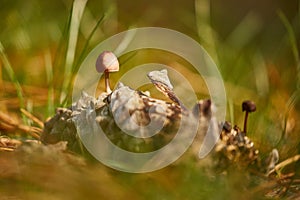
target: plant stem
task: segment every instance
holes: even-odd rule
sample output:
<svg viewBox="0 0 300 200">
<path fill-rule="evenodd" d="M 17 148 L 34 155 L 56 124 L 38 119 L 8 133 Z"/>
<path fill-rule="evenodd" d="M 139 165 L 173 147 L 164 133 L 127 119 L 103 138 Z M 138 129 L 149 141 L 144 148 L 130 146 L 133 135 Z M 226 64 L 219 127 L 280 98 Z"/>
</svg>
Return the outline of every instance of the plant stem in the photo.
<svg viewBox="0 0 300 200">
<path fill-rule="evenodd" d="M 244 126 L 244 128 L 243 132 L 246 133 L 247 131 L 247 124 L 248 116 L 249 112 L 247 110 L 245 113 Z"/>
<path fill-rule="evenodd" d="M 104 75 L 105 73 L 105 89 L 107 93 L 111 93 L 112 92 L 110 87 L 109 78 L 109 74 L 108 70 L 105 70 Z"/>
</svg>

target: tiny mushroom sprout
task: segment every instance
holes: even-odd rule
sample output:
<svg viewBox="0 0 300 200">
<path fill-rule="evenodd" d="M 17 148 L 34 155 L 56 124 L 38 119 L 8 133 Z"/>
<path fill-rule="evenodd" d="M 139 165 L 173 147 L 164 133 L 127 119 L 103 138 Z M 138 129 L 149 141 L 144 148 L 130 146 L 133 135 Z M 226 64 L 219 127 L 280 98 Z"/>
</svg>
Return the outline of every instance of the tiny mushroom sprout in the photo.
<svg viewBox="0 0 300 200">
<path fill-rule="evenodd" d="M 105 89 L 107 93 L 111 93 L 112 92 L 110 87 L 109 80 L 109 73 L 111 72 L 115 72 L 119 71 L 119 64 L 118 60 L 116 56 L 113 52 L 107 51 L 103 51 L 98 57 L 96 63 L 96 68 L 97 72 L 102 73 L 104 72 L 105 78 Z"/>
<path fill-rule="evenodd" d="M 244 126 L 244 133 L 248 132 L 247 131 L 247 125 L 248 115 L 251 111 L 252 112 L 256 111 L 256 106 L 254 102 L 249 100 L 247 100 L 243 102 L 242 105 L 242 111 L 243 111 L 247 112 L 245 113 Z"/>
</svg>

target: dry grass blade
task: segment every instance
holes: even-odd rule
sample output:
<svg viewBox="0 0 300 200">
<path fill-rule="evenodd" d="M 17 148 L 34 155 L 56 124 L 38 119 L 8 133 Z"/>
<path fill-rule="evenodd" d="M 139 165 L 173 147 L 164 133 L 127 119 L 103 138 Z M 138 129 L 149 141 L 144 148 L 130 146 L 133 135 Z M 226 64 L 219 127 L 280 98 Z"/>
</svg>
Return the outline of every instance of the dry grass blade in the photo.
<svg viewBox="0 0 300 200">
<path fill-rule="evenodd" d="M 0 136 L 0 151 L 13 151 L 22 144 L 19 140 L 11 139 L 8 137 L 4 136 Z"/>
<path fill-rule="evenodd" d="M 5 129 L 9 129 L 10 131 L 14 131 L 19 130 L 28 134 L 34 138 L 36 139 L 40 139 L 40 134 L 42 133 L 42 129 L 35 127 L 33 127 L 21 124 L 20 123 L 13 119 L 8 115 L 2 112 L 0 112 L 0 127 L 2 127 Z"/>
<path fill-rule="evenodd" d="M 14 149 L 5 147 L 0 147 L 0 151 L 7 151 L 11 152 L 15 150 Z"/>
<path fill-rule="evenodd" d="M 276 171 L 280 171 L 282 169 L 286 166 L 296 162 L 300 159 L 300 154 L 299 154 L 297 155 L 296 155 L 285 160 L 275 166 L 273 170 L 272 170 L 267 174 L 269 175 Z"/>
<path fill-rule="evenodd" d="M 7 81 L 3 81 L 3 83 L 1 86 L 5 92 L 7 94 L 1 98 L 0 101 L 0 105 L 4 105 L 6 108 L 11 109 L 20 109 L 20 98 L 18 97 L 13 97 L 16 93 L 16 88 L 15 88 L 13 83 Z M 45 104 L 48 100 L 47 94 L 48 92 L 47 88 L 43 87 L 26 85 L 22 85 L 22 89 L 24 93 L 28 97 L 33 101 L 35 106 L 44 106 Z M 26 102 L 30 99 L 26 98 L 28 99 L 24 99 L 26 104 Z"/>
<path fill-rule="evenodd" d="M 39 127 L 43 129 L 44 127 L 44 123 L 36 117 L 26 110 L 21 108 L 20 111 L 27 117 L 36 123 Z"/>
</svg>

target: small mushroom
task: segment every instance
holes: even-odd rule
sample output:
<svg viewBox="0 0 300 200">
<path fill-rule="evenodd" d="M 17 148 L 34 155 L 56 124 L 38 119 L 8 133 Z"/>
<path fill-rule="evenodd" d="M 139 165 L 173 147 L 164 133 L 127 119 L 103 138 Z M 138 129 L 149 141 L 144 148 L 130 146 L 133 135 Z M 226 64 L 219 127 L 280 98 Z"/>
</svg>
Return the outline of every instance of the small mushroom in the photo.
<svg viewBox="0 0 300 200">
<path fill-rule="evenodd" d="M 245 111 L 244 127 L 244 131 L 242 132 L 246 133 L 247 131 L 247 126 L 248 114 L 252 112 L 256 111 L 256 106 L 254 102 L 249 100 L 247 100 L 243 102 L 242 105 L 242 109 L 243 113 Z"/>
<path fill-rule="evenodd" d="M 113 53 L 109 51 L 103 51 L 98 57 L 96 63 L 96 68 L 97 72 L 102 73 L 104 72 L 105 78 L 105 89 L 107 93 L 111 93 L 112 92 L 110 87 L 109 80 L 109 73 L 111 72 L 115 72 L 119 71 L 119 63 L 117 58 L 114 53 Z"/>
</svg>

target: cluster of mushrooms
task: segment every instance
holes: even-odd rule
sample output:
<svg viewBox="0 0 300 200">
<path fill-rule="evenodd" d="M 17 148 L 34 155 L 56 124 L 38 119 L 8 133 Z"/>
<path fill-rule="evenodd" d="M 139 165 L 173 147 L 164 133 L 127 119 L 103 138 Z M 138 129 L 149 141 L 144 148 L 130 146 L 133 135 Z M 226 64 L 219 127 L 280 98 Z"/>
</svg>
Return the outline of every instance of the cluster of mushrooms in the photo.
<svg viewBox="0 0 300 200">
<path fill-rule="evenodd" d="M 245 113 L 244 126 L 243 131 L 237 126 L 232 127 L 229 122 L 222 123 L 220 138 L 215 147 L 214 154 L 217 158 L 217 166 L 226 168 L 229 165 L 234 164 L 242 167 L 246 167 L 257 164 L 259 161 L 259 151 L 256 149 L 254 144 L 247 135 L 247 127 L 248 115 L 256 110 L 256 106 L 254 102 L 250 101 L 244 101 L 242 104 L 242 109 Z M 99 124 L 108 130 L 107 137 L 115 144 L 126 150 L 139 152 L 143 147 L 149 145 L 153 141 L 134 138 L 124 135 L 118 128 L 114 118 L 109 108 L 112 94 L 117 91 L 112 91 L 110 86 L 109 77 L 109 73 L 119 71 L 119 63 L 117 58 L 111 51 L 103 51 L 98 57 L 96 61 L 96 70 L 100 73 L 104 73 L 105 83 L 105 91 L 100 99 L 95 99 L 88 97 L 94 102 L 100 102 L 99 106 L 95 108 L 98 116 L 97 119 Z M 161 100 L 150 97 L 143 92 L 132 90 L 127 90 L 133 92 L 146 108 L 144 110 L 148 109 L 155 104 L 164 104 L 174 114 L 169 116 L 169 129 L 164 129 L 164 133 L 154 138 L 154 142 L 161 142 L 166 135 L 171 135 L 167 132 L 172 132 L 176 121 L 180 121 L 182 115 L 186 109 L 172 90 L 172 86 L 168 86 L 170 83 L 163 83 L 159 80 L 154 81 L 149 77 L 152 82 L 157 88 L 172 100 L 172 102 L 165 102 Z M 74 140 L 78 141 L 77 133 L 72 120 L 73 115 L 72 112 L 72 107 L 67 109 L 58 109 L 56 116 L 55 116 L 45 123 L 45 127 L 42 139 L 44 143 L 54 143 L 63 140 L 67 140 L 70 144 L 74 145 L 78 148 L 77 142 L 72 141 Z M 202 116 L 207 118 L 205 124 L 209 121 L 212 114 L 210 108 L 211 104 L 207 104 L 204 109 L 202 107 Z M 202 106 L 204 105 L 202 99 L 194 106 L 200 106 L 199 102 L 202 102 Z M 141 118 L 145 115 L 139 115 Z M 175 114 L 179 112 L 182 114 Z M 75 149 L 73 146 L 71 149 Z M 272 164 L 274 166 L 274 160 Z M 65 112 L 69 115 L 64 114 Z M 123 106 L 127 105 L 119 105 Z"/>
</svg>

